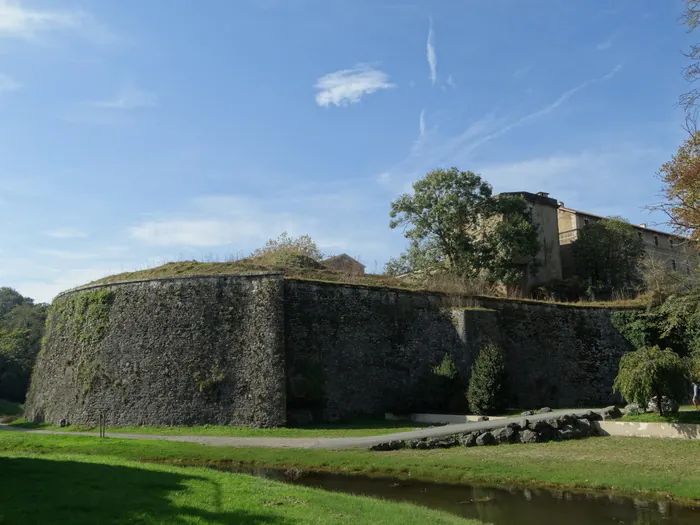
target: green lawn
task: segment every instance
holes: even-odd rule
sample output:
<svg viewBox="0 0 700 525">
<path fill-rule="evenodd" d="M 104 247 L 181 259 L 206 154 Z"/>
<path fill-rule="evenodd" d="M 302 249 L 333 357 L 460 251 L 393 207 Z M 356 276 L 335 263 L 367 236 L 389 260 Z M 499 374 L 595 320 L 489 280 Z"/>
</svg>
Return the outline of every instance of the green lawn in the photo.
<svg viewBox="0 0 700 525">
<path fill-rule="evenodd" d="M 387 475 L 403 478 L 489 484 L 509 483 L 550 485 L 560 488 L 607 489 L 659 497 L 669 496 L 682 501 L 700 500 L 700 470 L 697 466 L 700 455 L 700 441 L 662 440 L 639 438 L 601 438 L 545 444 L 445 449 L 441 450 L 404 450 L 392 452 L 373 452 L 365 450 L 343 450 L 277 449 L 210 447 L 194 444 L 139 440 L 126 440 L 54 435 L 34 435 L 16 432 L 0 432 L 0 453 L 25 452 L 42 453 L 75 453 L 138 460 L 151 460 L 175 462 L 241 462 L 267 466 L 293 467 L 311 470 L 331 470 L 351 474 Z"/>
<path fill-rule="evenodd" d="M 72 525 L 163 524 L 225 524 L 250 525 L 273 524 L 284 525 L 307 524 L 393 524 L 400 525 L 445 524 L 477 524 L 475 522 L 419 507 L 289 485 L 243 475 L 221 473 L 205 469 L 187 469 L 164 465 L 141 464 L 113 457 L 90 457 L 83 455 L 42 455 L 27 453 L 0 453 L 0 492 L 2 499 L 0 510 L 0 523 L 29 525 L 60 524 Z"/>
<path fill-rule="evenodd" d="M 128 433 L 160 435 L 195 436 L 199 435 L 214 436 L 243 437 L 307 438 L 334 437 L 356 437 L 380 435 L 408 431 L 428 426 L 424 424 L 404 421 L 364 420 L 350 423 L 328 424 L 296 428 L 272 428 L 266 429 L 242 427 L 207 425 L 189 427 L 185 426 L 163 427 L 107 427 L 106 432 L 111 433 Z M 9 425 L 16 427 L 30 429 L 38 429 L 77 432 L 99 432 L 97 427 L 74 425 L 62 428 L 55 425 L 30 423 L 20 417 Z"/>
<path fill-rule="evenodd" d="M 663 418 L 656 413 L 648 413 L 632 416 L 626 416 L 621 419 L 621 421 L 657 423 L 672 423 L 695 424 L 700 424 L 700 411 L 697 411 L 692 405 L 690 406 L 681 407 L 681 411 L 675 414 L 664 415 Z"/>
</svg>

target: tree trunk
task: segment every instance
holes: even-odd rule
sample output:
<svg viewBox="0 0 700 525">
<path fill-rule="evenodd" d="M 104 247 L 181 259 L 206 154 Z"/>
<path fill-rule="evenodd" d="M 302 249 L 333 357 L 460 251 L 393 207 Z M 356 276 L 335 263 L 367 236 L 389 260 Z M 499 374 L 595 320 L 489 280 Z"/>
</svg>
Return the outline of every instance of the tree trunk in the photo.
<svg viewBox="0 0 700 525">
<path fill-rule="evenodd" d="M 663 417 L 662 397 L 661 395 L 657 393 L 656 400 L 657 398 L 657 405 L 659 413 L 660 416 Z"/>
</svg>

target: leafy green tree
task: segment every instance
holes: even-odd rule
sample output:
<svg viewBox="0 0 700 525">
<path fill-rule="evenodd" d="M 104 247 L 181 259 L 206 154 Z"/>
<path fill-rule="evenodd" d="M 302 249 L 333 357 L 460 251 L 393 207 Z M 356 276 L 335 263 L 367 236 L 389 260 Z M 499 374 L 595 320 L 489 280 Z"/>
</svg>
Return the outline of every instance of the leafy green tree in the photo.
<svg viewBox="0 0 700 525">
<path fill-rule="evenodd" d="M 619 371 L 614 383 L 613 390 L 620 393 L 628 402 L 637 403 L 646 408 L 651 398 L 656 398 L 660 415 L 664 415 L 661 400 L 664 395 L 676 401 L 682 400 L 687 391 L 689 371 L 687 363 L 676 353 L 669 348 L 662 350 L 656 345 L 625 354 L 620 361 Z"/>
<path fill-rule="evenodd" d="M 402 227 L 409 242 L 409 250 L 399 258 L 391 261 L 385 270 L 389 273 L 400 273 L 419 270 L 445 271 L 474 278 L 485 272 L 494 280 L 516 282 L 521 279 L 539 249 L 538 234 L 526 202 L 521 197 L 509 195 L 494 196 L 491 186 L 478 175 L 472 172 L 453 169 L 435 169 L 414 184 L 412 194 L 404 194 L 391 203 L 390 224 L 391 229 Z"/>
<path fill-rule="evenodd" d="M 573 254 L 578 265 L 577 271 L 581 277 L 588 279 L 594 292 L 608 296 L 617 291 L 623 292 L 632 290 L 641 284 L 640 263 L 644 254 L 643 242 L 636 230 L 627 220 L 617 217 L 610 218 L 593 222 L 584 227 L 581 231 L 578 238 L 572 245 Z"/>
<path fill-rule="evenodd" d="M 4 318 L 14 307 L 28 302 L 32 304 L 31 299 L 26 298 L 12 288 L 6 287 L 0 287 L 0 319 Z"/>
<path fill-rule="evenodd" d="M 503 409 L 506 401 L 505 397 L 506 379 L 505 363 L 502 351 L 499 346 L 492 342 L 485 345 L 481 350 L 473 366 L 467 393 L 467 397 L 470 409 L 475 414 L 491 414 Z"/>
</svg>

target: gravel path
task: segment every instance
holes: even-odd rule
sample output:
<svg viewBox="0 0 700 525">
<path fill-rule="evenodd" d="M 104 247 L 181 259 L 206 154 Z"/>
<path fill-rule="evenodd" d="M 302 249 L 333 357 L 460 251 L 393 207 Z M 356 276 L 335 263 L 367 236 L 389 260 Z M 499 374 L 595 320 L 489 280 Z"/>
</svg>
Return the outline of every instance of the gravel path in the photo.
<svg viewBox="0 0 700 525">
<path fill-rule="evenodd" d="M 507 418 L 497 420 L 481 422 L 472 422 L 440 426 L 405 432 L 377 436 L 337 438 L 254 438 L 216 436 L 173 436 L 125 433 L 106 433 L 107 438 L 158 440 L 195 443 L 210 446 L 246 448 L 251 447 L 318 449 L 368 448 L 372 446 L 396 440 L 428 438 L 440 437 L 458 433 L 479 430 L 491 430 L 500 428 L 513 421 L 518 421 L 519 418 Z M 99 437 L 99 433 L 93 432 L 70 432 L 43 430 L 30 430 L 0 425 L 0 431 L 10 431 L 37 434 L 87 436 Z M 535 421 L 568 414 L 573 415 L 584 414 L 590 410 L 584 409 L 579 410 L 564 410 L 530 416 L 526 416 L 528 420 Z"/>
</svg>

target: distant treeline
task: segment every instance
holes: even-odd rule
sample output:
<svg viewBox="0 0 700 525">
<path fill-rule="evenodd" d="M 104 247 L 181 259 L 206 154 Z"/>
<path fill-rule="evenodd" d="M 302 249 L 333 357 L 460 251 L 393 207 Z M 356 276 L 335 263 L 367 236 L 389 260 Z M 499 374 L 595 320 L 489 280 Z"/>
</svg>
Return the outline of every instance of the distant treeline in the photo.
<svg viewBox="0 0 700 525">
<path fill-rule="evenodd" d="M 35 304 L 31 298 L 25 297 L 11 288 L 5 287 L 0 287 L 0 399 L 19 402 L 24 401 L 28 388 L 33 365 L 40 350 L 48 308 L 47 304 Z"/>
</svg>

